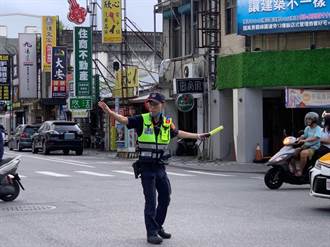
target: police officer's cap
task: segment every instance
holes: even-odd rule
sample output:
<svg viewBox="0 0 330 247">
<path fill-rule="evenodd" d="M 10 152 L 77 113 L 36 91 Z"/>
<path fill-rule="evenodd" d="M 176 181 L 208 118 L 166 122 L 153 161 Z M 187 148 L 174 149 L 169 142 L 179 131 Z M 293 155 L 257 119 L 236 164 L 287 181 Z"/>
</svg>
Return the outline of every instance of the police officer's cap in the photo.
<svg viewBox="0 0 330 247">
<path fill-rule="evenodd" d="M 158 102 L 160 103 L 164 103 L 165 101 L 165 96 L 160 93 L 151 93 L 147 99 L 147 102 L 152 101 Z"/>
</svg>

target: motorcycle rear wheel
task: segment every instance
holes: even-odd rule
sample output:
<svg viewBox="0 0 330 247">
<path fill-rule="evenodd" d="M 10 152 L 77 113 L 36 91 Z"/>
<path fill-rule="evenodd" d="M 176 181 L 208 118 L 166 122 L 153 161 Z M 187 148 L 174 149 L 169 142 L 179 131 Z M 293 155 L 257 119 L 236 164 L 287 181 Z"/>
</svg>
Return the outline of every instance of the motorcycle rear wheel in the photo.
<svg viewBox="0 0 330 247">
<path fill-rule="evenodd" d="M 13 182 L 12 186 L 13 186 L 15 190 L 16 191 L 12 194 L 5 195 L 0 197 L 0 199 L 7 202 L 15 200 L 18 196 L 20 192 L 20 187 L 17 181 L 13 180 Z"/>
<path fill-rule="evenodd" d="M 268 188 L 273 190 L 277 189 L 281 187 L 283 183 L 283 180 L 281 174 L 281 170 L 276 168 L 271 168 L 270 171 L 269 169 L 265 175 L 264 180 L 265 184 Z"/>
</svg>

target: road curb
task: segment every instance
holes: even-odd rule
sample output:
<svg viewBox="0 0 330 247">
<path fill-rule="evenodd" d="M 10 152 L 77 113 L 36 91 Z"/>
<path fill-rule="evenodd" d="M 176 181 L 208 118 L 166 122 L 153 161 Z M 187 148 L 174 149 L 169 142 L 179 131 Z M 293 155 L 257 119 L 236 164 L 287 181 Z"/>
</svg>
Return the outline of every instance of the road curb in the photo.
<svg viewBox="0 0 330 247">
<path fill-rule="evenodd" d="M 168 167 L 173 167 L 183 169 L 187 169 L 199 171 L 217 172 L 226 173 L 245 173 L 250 174 L 248 173 L 259 174 L 266 174 L 264 173 L 268 170 L 262 171 L 250 170 L 236 169 L 230 170 L 232 169 L 220 168 L 201 167 L 191 166 L 185 166 L 174 164 L 169 164 Z"/>
</svg>

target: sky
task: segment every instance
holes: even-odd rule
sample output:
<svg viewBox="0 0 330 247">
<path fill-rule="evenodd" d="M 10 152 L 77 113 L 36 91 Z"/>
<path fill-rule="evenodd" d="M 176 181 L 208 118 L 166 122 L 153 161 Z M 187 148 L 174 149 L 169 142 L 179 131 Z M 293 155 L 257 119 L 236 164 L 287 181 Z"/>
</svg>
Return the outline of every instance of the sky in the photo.
<svg viewBox="0 0 330 247">
<path fill-rule="evenodd" d="M 67 14 L 69 9 L 69 5 L 68 0 L 0 0 L 0 26 L 7 26 L 7 33 L 9 38 L 17 38 L 19 33 L 24 32 L 24 26 L 36 26 L 41 32 L 41 20 L 40 16 L 47 15 L 58 15 L 60 19 L 64 24 L 65 27 L 72 28 L 75 24 L 71 23 L 67 18 Z M 127 17 L 137 25 L 142 31 L 154 31 L 154 15 L 153 13 L 154 5 L 158 3 L 158 0 L 126 0 L 126 7 Z M 157 15 L 157 31 L 162 31 L 161 16 Z M 86 0 L 77 0 L 77 3 L 82 7 L 86 7 Z M 22 13 L 30 15 L 34 15 L 29 17 L 16 15 L 12 16 L 8 16 L 8 14 Z M 98 14 L 99 18 L 98 25 L 98 29 L 101 29 L 101 19 L 100 21 L 101 11 L 98 7 Z M 89 20 L 87 19 L 83 25 L 89 25 Z M 122 8 L 124 5 L 124 0 L 122 0 Z M 96 1 L 101 5 L 101 0 Z"/>
</svg>

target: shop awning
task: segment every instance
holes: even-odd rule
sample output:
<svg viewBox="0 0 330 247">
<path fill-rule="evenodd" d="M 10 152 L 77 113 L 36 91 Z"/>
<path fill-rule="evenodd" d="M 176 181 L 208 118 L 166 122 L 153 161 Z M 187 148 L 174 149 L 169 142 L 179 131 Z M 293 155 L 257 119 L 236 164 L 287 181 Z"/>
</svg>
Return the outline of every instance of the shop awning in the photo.
<svg viewBox="0 0 330 247">
<path fill-rule="evenodd" d="M 179 7 L 178 8 L 178 13 L 183 14 L 187 14 L 189 13 L 190 15 L 191 11 L 191 4 L 189 3 L 185 3 L 187 4 L 184 4 Z"/>
</svg>

